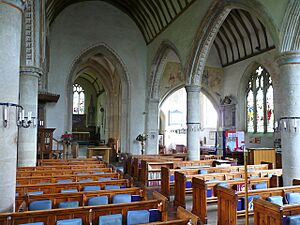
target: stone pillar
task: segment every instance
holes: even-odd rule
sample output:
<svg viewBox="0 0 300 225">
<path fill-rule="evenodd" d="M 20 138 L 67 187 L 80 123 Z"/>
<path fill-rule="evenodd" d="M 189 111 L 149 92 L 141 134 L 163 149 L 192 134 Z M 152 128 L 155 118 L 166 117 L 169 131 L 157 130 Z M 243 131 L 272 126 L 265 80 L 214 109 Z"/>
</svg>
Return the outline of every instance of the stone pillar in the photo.
<svg viewBox="0 0 300 225">
<path fill-rule="evenodd" d="M 1 51 L 0 58 L 0 102 L 5 103 L 13 103 L 18 104 L 19 98 L 19 78 L 20 56 L 21 35 L 22 25 L 22 7 L 23 5 L 21 0 L 0 0 L 0 47 Z M 18 128 L 16 122 L 16 111 L 15 107 L 9 107 L 8 114 L 8 124 L 6 128 L 3 127 L 2 120 L 3 116 L 2 113 L 3 111 L 1 106 L 0 111 L 0 168 L 1 166 L 0 175 L 0 212 L 12 212 L 14 209 L 15 196 L 16 180 L 16 166 L 17 150 Z"/>
<path fill-rule="evenodd" d="M 200 158 L 200 93 L 201 87 L 196 85 L 192 85 L 190 86 L 186 86 L 187 98 L 187 145 L 189 157 L 189 160 L 199 160 Z"/>
<path fill-rule="evenodd" d="M 285 186 L 292 184 L 292 179 L 296 178 L 300 178 L 300 152 L 299 148 L 300 144 L 300 120 L 289 119 L 289 117 L 300 117 L 300 78 L 300 53 L 286 53 L 281 55 L 278 59 L 278 63 L 280 68 L 279 85 L 279 91 L 281 98 L 281 103 L 279 106 L 282 108 L 278 111 L 281 113 L 280 118 L 280 125 L 282 148 L 282 157 L 283 177 L 283 181 Z M 294 128 L 294 123 L 296 120 L 297 126 L 296 131 Z M 283 119 L 286 117 L 288 119 Z"/>
<path fill-rule="evenodd" d="M 20 76 L 20 105 L 22 105 L 25 111 L 25 113 L 31 111 L 33 117 L 37 118 L 38 112 L 38 80 L 41 73 L 39 69 L 32 67 L 21 67 Z M 18 158 L 18 166 L 36 166 L 37 150 L 37 121 L 35 126 L 32 125 L 28 128 L 20 128 L 19 133 Z"/>
<path fill-rule="evenodd" d="M 159 106 L 159 100 L 157 99 L 150 99 L 148 105 L 148 111 L 146 115 L 146 133 L 148 136 L 146 143 L 146 154 L 158 154 L 158 140 L 159 120 L 159 109 L 158 104 Z"/>
</svg>

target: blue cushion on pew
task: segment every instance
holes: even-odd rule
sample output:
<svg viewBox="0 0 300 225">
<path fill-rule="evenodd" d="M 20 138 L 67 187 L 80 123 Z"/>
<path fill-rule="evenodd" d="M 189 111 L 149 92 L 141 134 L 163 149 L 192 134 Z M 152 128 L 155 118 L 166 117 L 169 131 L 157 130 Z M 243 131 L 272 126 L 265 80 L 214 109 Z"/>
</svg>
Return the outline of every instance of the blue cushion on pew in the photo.
<svg viewBox="0 0 300 225">
<path fill-rule="evenodd" d="M 64 180 L 58 180 L 57 183 L 63 183 L 72 182 L 74 181 L 70 179 L 66 179 Z"/>
<path fill-rule="evenodd" d="M 74 174 L 78 175 L 87 175 L 89 173 L 85 172 L 78 172 Z"/>
<path fill-rule="evenodd" d="M 287 225 L 299 225 L 300 223 L 300 215 L 295 215 L 291 216 L 287 216 Z"/>
<path fill-rule="evenodd" d="M 232 180 L 243 180 L 243 178 L 235 177 L 237 178 L 233 178 Z"/>
<path fill-rule="evenodd" d="M 122 203 L 126 203 L 131 202 L 131 195 L 129 194 L 116 194 L 118 195 L 114 195 L 112 198 L 112 202 L 113 204 Z"/>
<path fill-rule="evenodd" d="M 208 174 L 208 171 L 206 170 L 201 169 L 203 170 L 199 170 L 199 174 Z"/>
<path fill-rule="evenodd" d="M 283 206 L 283 197 L 281 196 L 271 196 L 266 199 L 266 200 L 272 203 L 277 204 L 281 206 Z"/>
<path fill-rule="evenodd" d="M 208 188 L 210 189 L 207 189 L 207 193 L 206 196 L 208 197 L 212 197 L 212 188 Z"/>
<path fill-rule="evenodd" d="M 52 182 L 40 182 L 37 184 L 50 184 Z"/>
<path fill-rule="evenodd" d="M 150 214 L 149 217 L 149 222 L 156 222 L 161 221 L 161 212 L 157 209 L 150 209 L 148 210 Z"/>
<path fill-rule="evenodd" d="M 259 178 L 259 176 L 257 175 L 253 175 L 248 177 L 250 179 L 256 178 Z"/>
<path fill-rule="evenodd" d="M 99 178 L 98 181 L 103 181 L 112 180 L 112 178 L 106 177 L 102 177 L 104 178 Z"/>
<path fill-rule="evenodd" d="M 150 214 L 148 210 L 132 210 L 127 212 L 127 225 L 133 225 L 138 224 L 149 223 L 149 220 Z"/>
<path fill-rule="evenodd" d="M 94 180 L 90 179 L 86 179 L 82 180 L 79 180 L 79 182 L 92 182 Z"/>
<path fill-rule="evenodd" d="M 252 187 L 254 190 L 259 189 L 266 189 L 267 187 L 267 183 L 265 182 L 259 182 L 261 183 L 254 184 Z"/>
<path fill-rule="evenodd" d="M 79 202 L 77 201 L 71 201 L 67 202 L 61 202 L 58 204 L 58 208 L 74 208 L 79 207 Z"/>
<path fill-rule="evenodd" d="M 122 214 L 111 214 L 113 215 L 101 216 L 99 218 L 99 225 L 122 225 Z"/>
<path fill-rule="evenodd" d="M 207 180 L 207 182 L 219 182 L 219 180 L 215 179 L 211 179 L 213 180 Z"/>
<path fill-rule="evenodd" d="M 243 202 L 241 198 L 240 197 L 237 201 L 237 211 L 243 210 L 244 209 Z"/>
<path fill-rule="evenodd" d="M 74 219 L 58 220 L 56 223 L 56 225 L 82 225 L 82 219 L 80 218 L 76 218 Z"/>
<path fill-rule="evenodd" d="M 44 223 L 42 222 L 36 222 L 32 223 L 20 224 L 18 225 L 44 225 Z"/>
<path fill-rule="evenodd" d="M 16 197 L 20 195 L 19 194 L 17 191 L 15 194 Z"/>
<path fill-rule="evenodd" d="M 170 182 L 173 182 L 174 180 L 174 175 L 170 175 Z"/>
<path fill-rule="evenodd" d="M 38 195 L 43 194 L 43 191 L 37 191 L 35 192 L 29 192 L 26 194 L 31 195 Z"/>
<path fill-rule="evenodd" d="M 216 184 L 218 185 L 217 186 L 225 187 L 228 188 L 229 187 L 227 182 L 220 182 Z"/>
<path fill-rule="evenodd" d="M 64 190 L 61 190 L 61 193 L 65 193 L 74 192 L 78 192 L 78 190 L 76 189 L 68 189 Z"/>
<path fill-rule="evenodd" d="M 120 188 L 127 188 L 127 186 L 125 185 L 121 185 Z"/>
<path fill-rule="evenodd" d="M 98 197 L 93 197 L 88 199 L 88 206 L 89 206 L 101 205 L 108 204 L 108 196 L 96 196 Z"/>
<path fill-rule="evenodd" d="M 107 190 L 116 189 L 120 189 L 120 186 L 118 185 L 106 185 L 104 189 Z"/>
<path fill-rule="evenodd" d="M 93 174 L 103 174 L 105 173 L 100 171 L 98 172 L 93 172 Z"/>
<path fill-rule="evenodd" d="M 187 188 L 192 188 L 192 181 L 186 181 L 185 186 Z"/>
<path fill-rule="evenodd" d="M 131 195 L 131 202 L 135 202 L 143 200 L 142 199 L 140 195 Z"/>
<path fill-rule="evenodd" d="M 39 200 L 31 202 L 30 202 L 29 206 L 29 210 L 31 211 L 40 210 L 45 210 L 52 209 L 52 201 L 50 200 Z"/>
<path fill-rule="evenodd" d="M 83 191 L 96 191 L 101 190 L 100 186 L 85 186 L 83 189 Z"/>
<path fill-rule="evenodd" d="M 260 198 L 262 197 L 258 195 L 254 195 L 252 196 L 248 196 L 248 206 L 250 207 L 247 207 L 251 210 L 253 210 L 253 199 L 256 198 Z M 246 205 L 245 198 L 246 197 L 243 197 L 241 198 L 242 202 L 242 210 L 245 210 L 246 208 L 245 203 Z"/>
<path fill-rule="evenodd" d="M 300 202 L 300 193 L 286 193 L 286 199 L 289 205 L 290 204 L 299 204 Z"/>
</svg>

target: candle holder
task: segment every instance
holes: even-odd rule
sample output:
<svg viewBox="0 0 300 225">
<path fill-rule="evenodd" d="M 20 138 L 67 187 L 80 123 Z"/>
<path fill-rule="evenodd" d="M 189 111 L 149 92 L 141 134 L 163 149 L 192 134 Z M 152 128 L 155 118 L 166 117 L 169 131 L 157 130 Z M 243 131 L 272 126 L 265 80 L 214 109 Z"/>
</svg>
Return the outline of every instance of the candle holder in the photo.
<svg viewBox="0 0 300 225">
<path fill-rule="evenodd" d="M 13 107 L 16 112 L 16 125 L 19 127 L 25 128 L 29 128 L 30 126 L 35 127 L 36 125 L 36 117 L 34 116 L 32 116 L 32 112 L 30 110 L 27 114 L 27 116 L 25 116 L 25 112 L 24 108 L 20 105 L 13 103 L 1 103 L 0 101 L 0 106 L 4 107 L 3 108 L 3 126 L 5 129 L 8 125 L 10 113 Z"/>
</svg>

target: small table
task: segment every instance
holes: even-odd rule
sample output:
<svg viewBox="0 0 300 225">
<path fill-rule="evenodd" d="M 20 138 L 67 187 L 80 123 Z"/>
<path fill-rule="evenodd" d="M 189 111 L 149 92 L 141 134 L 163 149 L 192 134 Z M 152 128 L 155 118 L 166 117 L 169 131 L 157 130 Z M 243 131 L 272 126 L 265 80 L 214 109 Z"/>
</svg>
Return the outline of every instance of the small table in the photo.
<svg viewBox="0 0 300 225">
<path fill-rule="evenodd" d="M 106 161 L 108 164 L 110 160 L 110 152 L 112 149 L 111 147 L 105 146 L 94 146 L 92 147 L 88 147 L 87 150 L 87 158 L 92 158 L 94 156 L 102 156 L 103 161 Z"/>
</svg>

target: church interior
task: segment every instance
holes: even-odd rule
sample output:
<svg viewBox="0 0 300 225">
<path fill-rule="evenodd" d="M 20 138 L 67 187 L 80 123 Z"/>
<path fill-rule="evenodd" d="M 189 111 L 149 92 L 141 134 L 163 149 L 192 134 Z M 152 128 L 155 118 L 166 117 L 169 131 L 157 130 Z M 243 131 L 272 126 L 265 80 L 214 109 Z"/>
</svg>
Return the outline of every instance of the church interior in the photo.
<svg viewBox="0 0 300 225">
<path fill-rule="evenodd" d="M 300 135 L 300 78 L 300 25 L 300 0 L 0 0 L 0 167 L 0 225 L 133 225 L 138 224 L 169 225 L 235 225 L 239 224 L 270 225 L 300 225 Z"/>
</svg>

